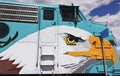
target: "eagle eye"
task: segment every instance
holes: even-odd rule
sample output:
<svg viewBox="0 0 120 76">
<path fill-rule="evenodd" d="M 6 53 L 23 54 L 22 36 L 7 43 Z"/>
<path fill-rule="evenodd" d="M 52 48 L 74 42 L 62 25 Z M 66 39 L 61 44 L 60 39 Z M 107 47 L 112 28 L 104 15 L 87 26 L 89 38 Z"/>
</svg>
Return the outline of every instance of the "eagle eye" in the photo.
<svg viewBox="0 0 120 76">
<path fill-rule="evenodd" d="M 76 40 L 72 37 L 68 35 L 69 36 L 65 36 L 64 38 L 65 42 L 69 45 L 75 45 L 76 44 Z"/>
<path fill-rule="evenodd" d="M 65 41 L 67 45 L 76 45 L 77 42 L 84 42 L 86 40 L 84 40 L 79 37 L 74 36 L 70 34 L 67 34 L 64 38 Z"/>
</svg>

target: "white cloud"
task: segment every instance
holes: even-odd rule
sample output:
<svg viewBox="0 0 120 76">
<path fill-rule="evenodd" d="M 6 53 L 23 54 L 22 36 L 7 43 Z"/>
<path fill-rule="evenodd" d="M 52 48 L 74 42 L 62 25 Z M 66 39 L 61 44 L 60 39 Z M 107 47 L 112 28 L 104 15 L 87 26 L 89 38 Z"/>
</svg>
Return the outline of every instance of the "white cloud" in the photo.
<svg viewBox="0 0 120 76">
<path fill-rule="evenodd" d="M 113 26 L 115 27 L 111 26 L 110 25 L 110 29 L 111 29 L 113 34 L 115 37 L 117 42 L 120 42 L 120 26 Z M 119 23 L 120 25 L 120 22 Z"/>
<path fill-rule="evenodd" d="M 117 49 L 116 50 L 120 51 L 120 46 L 115 48 Z"/>
<path fill-rule="evenodd" d="M 100 22 L 108 22 L 109 25 L 117 21 L 120 21 L 120 10 L 117 14 L 113 15 L 108 14 L 104 16 L 100 17 L 97 16 L 93 17 L 93 20 Z"/>
</svg>

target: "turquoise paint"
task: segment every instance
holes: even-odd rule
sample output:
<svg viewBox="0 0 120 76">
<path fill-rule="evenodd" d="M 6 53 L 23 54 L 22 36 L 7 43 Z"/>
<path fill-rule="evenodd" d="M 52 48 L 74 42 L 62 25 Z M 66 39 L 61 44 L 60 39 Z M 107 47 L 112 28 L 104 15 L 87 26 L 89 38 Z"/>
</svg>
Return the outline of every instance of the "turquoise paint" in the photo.
<svg viewBox="0 0 120 76">
<path fill-rule="evenodd" d="M 1 21 L 7 24 L 9 26 L 10 30 L 9 34 L 4 38 L 2 39 L 0 39 L 2 41 L 7 41 L 9 37 L 13 37 L 15 34 L 17 30 L 18 32 L 18 37 L 13 41 L 11 42 L 13 43 L 11 43 L 6 46 L 2 48 L 0 48 L 0 52 L 2 52 L 8 48 L 16 42 L 21 39 L 25 37 L 30 34 L 38 31 L 38 24 L 30 23 L 25 23 L 13 22 L 9 22 Z"/>
<path fill-rule="evenodd" d="M 15 34 L 17 30 L 19 34 L 18 36 L 15 40 L 15 41 L 12 42 L 8 45 L 2 48 L 0 48 L 0 53 L 4 51 L 15 43 L 19 40 L 33 33 L 38 31 L 39 30 L 45 29 L 45 28 L 53 26 L 54 25 L 50 25 L 55 22 L 56 22 L 56 25 L 59 26 L 64 25 L 72 27 L 76 27 L 75 26 L 74 22 L 72 22 L 62 21 L 62 19 L 59 10 L 60 12 L 59 7 L 58 5 L 51 5 L 39 4 L 31 3 L 27 3 L 29 5 L 39 6 L 39 11 L 38 9 L 39 13 L 38 18 L 39 18 L 38 23 L 28 23 L 16 22 L 0 21 L 6 23 L 10 28 L 10 32 L 5 38 L 1 39 L 0 39 L 1 41 L 5 41 L 8 40 L 9 37 L 13 37 Z M 75 28 L 79 28 L 85 30 L 89 32 L 93 35 L 96 36 L 100 36 L 99 32 L 102 32 L 104 29 L 109 28 L 107 26 L 99 23 L 93 22 L 90 21 L 86 19 L 86 16 L 85 18 L 81 11 L 80 10 L 80 13 L 79 13 L 82 19 L 82 21 L 78 22 L 77 23 L 77 27 Z M 42 19 L 43 13 L 42 11 L 44 7 L 54 8 L 56 9 L 55 12 L 55 21 L 45 21 L 44 23 L 43 17 Z M 97 66 L 99 70 L 102 71 L 102 74 L 104 70 L 103 68 L 103 64 L 101 61 L 100 63 L 94 64 L 89 67 L 85 72 L 88 73 L 101 73 L 97 71 L 96 68 Z M 118 56 L 116 52 L 115 45 L 114 47 L 117 58 L 117 65 L 113 65 L 113 62 L 109 61 L 105 63 L 107 63 L 107 70 L 110 71 L 112 71 L 113 68 L 120 68 L 120 62 L 118 58 Z M 110 29 L 109 32 L 109 36 L 104 39 L 110 40 L 109 41 L 114 39 L 112 35 Z M 27 4 L 23 2 L 10 2 L 2 0 L 0 2 L 3 2 L 17 4 Z M 109 72 L 109 75 L 113 75 L 111 74 L 113 73 Z"/>
<path fill-rule="evenodd" d="M 100 63 L 93 65 L 86 69 L 85 73 L 104 73 L 103 64 L 103 62 L 100 62 Z M 114 66 L 113 62 L 111 61 L 106 61 L 106 66 L 107 74 L 111 76 L 112 74 L 112 76 L 118 74 L 118 73 L 117 73 L 116 73 L 116 69 L 119 69 L 117 71 L 118 71 L 120 70 L 119 67 L 120 66 Z M 119 75 L 120 73 L 120 71 L 119 73 Z M 97 68 L 98 68 L 98 69 L 97 70 Z M 113 75 L 113 73 L 114 73 L 114 74 Z"/>
</svg>

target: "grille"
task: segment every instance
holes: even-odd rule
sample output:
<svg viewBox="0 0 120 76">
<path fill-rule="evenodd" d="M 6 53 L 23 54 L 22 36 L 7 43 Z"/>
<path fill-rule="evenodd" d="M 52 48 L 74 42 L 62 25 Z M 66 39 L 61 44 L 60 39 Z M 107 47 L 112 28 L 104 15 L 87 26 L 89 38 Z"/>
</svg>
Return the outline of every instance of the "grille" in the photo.
<svg viewBox="0 0 120 76">
<path fill-rule="evenodd" d="M 38 6 L 25 5 L 19 4 L 14 4 L 0 3 L 0 20 L 4 20 L 17 21 L 32 22 L 38 22 Z"/>
</svg>

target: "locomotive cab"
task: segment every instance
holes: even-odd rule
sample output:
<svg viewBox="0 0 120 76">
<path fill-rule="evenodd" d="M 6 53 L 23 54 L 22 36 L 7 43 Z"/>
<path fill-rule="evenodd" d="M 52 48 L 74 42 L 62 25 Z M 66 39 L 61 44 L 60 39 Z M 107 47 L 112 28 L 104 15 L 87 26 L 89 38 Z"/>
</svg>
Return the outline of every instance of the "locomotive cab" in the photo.
<svg viewBox="0 0 120 76">
<path fill-rule="evenodd" d="M 112 33 L 109 29 L 106 24 L 103 24 L 89 21 L 82 13 L 79 8 L 79 6 L 69 5 L 56 5 L 42 4 L 38 4 L 19 2 L 13 2 L 5 1 L 1 0 L 0 3 L 0 63 L 1 69 L 0 74 L 4 74 L 9 73 L 14 74 L 15 71 L 17 75 L 18 74 L 57 74 L 86 73 L 105 73 L 105 70 L 109 74 L 120 74 L 119 70 L 120 70 L 119 62 L 120 64 L 120 62 L 116 53 L 114 37 Z M 100 38 L 102 37 L 103 39 L 104 47 L 104 51 L 106 54 L 106 59 L 105 60 L 106 64 L 103 63 L 103 57 L 101 41 Z M 4 66 L 7 66 L 3 64 L 8 64 L 8 68 Z M 106 65 L 105 69 L 104 71 L 104 65 Z"/>
</svg>

